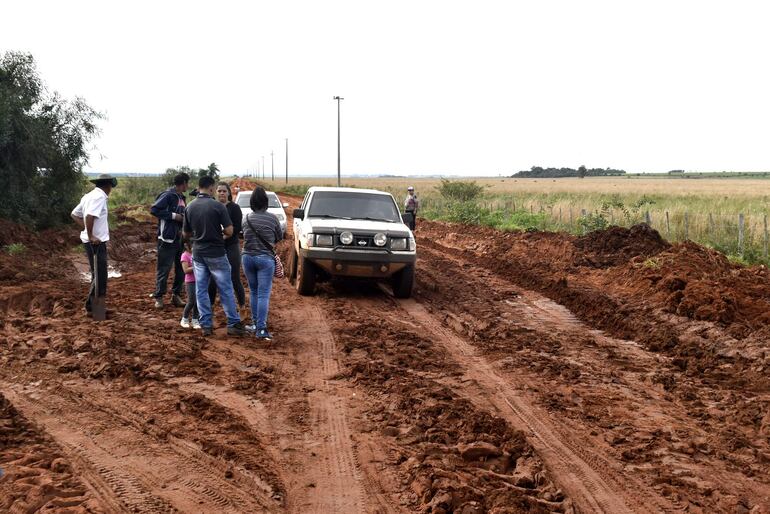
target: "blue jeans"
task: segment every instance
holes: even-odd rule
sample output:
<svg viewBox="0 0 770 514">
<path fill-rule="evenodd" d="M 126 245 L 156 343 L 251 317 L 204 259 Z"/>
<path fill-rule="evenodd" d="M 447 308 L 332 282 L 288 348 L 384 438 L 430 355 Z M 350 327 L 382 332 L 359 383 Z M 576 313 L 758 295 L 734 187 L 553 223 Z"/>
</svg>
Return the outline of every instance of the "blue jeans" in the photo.
<svg viewBox="0 0 770 514">
<path fill-rule="evenodd" d="M 196 280 L 196 296 L 199 315 L 199 322 L 202 327 L 213 327 L 211 302 L 208 293 L 209 280 L 212 276 L 220 292 L 220 301 L 226 314 L 228 328 L 240 322 L 240 317 L 236 307 L 231 277 L 231 268 L 226 256 L 216 257 L 201 257 L 193 255 L 193 267 Z"/>
<path fill-rule="evenodd" d="M 271 292 L 275 267 L 275 261 L 273 256 L 264 254 L 256 255 L 250 255 L 244 254 L 242 258 L 244 272 L 248 280 L 250 291 L 250 299 L 252 318 L 257 330 L 263 329 L 267 329 L 267 319 Z"/>
</svg>

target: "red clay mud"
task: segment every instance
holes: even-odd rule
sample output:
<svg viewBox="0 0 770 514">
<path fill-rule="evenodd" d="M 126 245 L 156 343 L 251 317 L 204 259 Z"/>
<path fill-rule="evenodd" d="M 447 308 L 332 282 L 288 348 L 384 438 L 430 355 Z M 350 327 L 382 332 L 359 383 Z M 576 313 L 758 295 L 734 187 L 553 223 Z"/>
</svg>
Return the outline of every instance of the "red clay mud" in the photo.
<svg viewBox="0 0 770 514">
<path fill-rule="evenodd" d="M 4 222 L 2 244 L 23 243 L 27 250 L 18 256 L 0 252 L 0 464 L 0 510 L 39 508 L 54 512 L 189 511 L 222 512 L 719 512 L 770 512 L 770 432 L 767 336 L 769 280 L 765 269 L 737 267 L 710 250 L 691 244 L 669 246 L 648 228 L 612 229 L 580 237 L 549 233 L 501 233 L 491 229 L 420 221 L 417 232 L 419 255 L 415 300 L 399 301 L 372 284 L 337 282 L 321 284 L 315 298 L 299 297 L 286 281 L 275 281 L 269 323 L 277 338 L 269 343 L 226 337 L 221 307 L 215 307 L 215 336 L 208 339 L 179 326 L 180 309 L 154 309 L 148 295 L 154 286 L 155 226 L 143 206 L 118 210 L 110 244 L 111 263 L 123 276 L 109 280 L 108 307 L 114 311 L 108 321 L 95 325 L 81 307 L 87 287 L 78 274 L 87 268 L 74 227 L 38 234 Z"/>
</svg>

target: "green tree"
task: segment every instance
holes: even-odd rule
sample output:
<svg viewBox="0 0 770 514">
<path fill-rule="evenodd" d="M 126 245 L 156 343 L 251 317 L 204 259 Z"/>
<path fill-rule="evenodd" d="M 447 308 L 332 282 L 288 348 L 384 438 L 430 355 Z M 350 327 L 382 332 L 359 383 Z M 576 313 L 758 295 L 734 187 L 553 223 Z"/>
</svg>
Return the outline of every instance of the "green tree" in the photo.
<svg viewBox="0 0 770 514">
<path fill-rule="evenodd" d="M 207 168 L 202 168 L 198 170 L 198 177 L 207 176 L 214 178 L 214 180 L 218 182 L 220 177 L 219 174 L 219 169 L 216 163 L 211 162 Z"/>
<path fill-rule="evenodd" d="M 578 177 L 582 179 L 583 177 L 584 179 L 587 174 L 587 170 L 585 166 L 583 165 L 581 165 L 578 169 Z"/>
<path fill-rule="evenodd" d="M 173 184 L 173 180 L 176 175 L 180 173 L 187 173 L 190 177 L 190 183 L 193 188 L 197 187 L 197 183 L 199 176 L 197 171 L 186 165 L 182 166 L 178 166 L 175 168 L 167 168 L 163 175 L 165 184 L 166 182 L 169 186 Z"/>
<path fill-rule="evenodd" d="M 7 181 L 4 201 L 0 203 L 0 217 L 17 221 L 41 228 L 51 226 L 69 220 L 69 214 L 83 192 L 86 180 L 81 168 L 88 162 L 88 144 L 99 132 L 96 122 L 104 117 L 87 105 L 83 99 L 64 100 L 57 93 L 49 94 L 39 76 L 32 55 L 8 51 L 0 59 L 0 173 Z"/>
</svg>

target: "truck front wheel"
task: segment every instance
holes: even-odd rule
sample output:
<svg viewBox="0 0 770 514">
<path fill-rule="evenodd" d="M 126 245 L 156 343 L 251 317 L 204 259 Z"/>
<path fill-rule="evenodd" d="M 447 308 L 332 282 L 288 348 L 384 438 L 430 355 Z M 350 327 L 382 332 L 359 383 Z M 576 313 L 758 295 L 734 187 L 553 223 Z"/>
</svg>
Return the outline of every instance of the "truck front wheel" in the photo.
<svg viewBox="0 0 770 514">
<path fill-rule="evenodd" d="M 313 295 L 315 287 L 315 271 L 314 264 L 306 258 L 298 255 L 296 259 L 296 272 L 295 285 L 296 289 L 300 295 L 307 296 Z"/>
<path fill-rule="evenodd" d="M 412 293 L 414 278 L 414 273 L 415 269 L 413 264 L 405 267 L 405 268 L 393 275 L 391 279 L 393 292 L 396 298 L 409 298 Z"/>
<path fill-rule="evenodd" d="M 290 284 L 294 285 L 296 280 L 297 274 L 297 255 L 296 251 L 292 248 L 289 253 L 286 274 Z"/>
</svg>

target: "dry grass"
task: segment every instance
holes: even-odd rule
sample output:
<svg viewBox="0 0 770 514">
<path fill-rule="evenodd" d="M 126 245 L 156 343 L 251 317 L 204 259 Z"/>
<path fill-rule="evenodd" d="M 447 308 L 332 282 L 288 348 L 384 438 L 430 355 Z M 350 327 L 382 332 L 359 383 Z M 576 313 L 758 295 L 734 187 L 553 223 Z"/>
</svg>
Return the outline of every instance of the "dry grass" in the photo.
<svg viewBox="0 0 770 514">
<path fill-rule="evenodd" d="M 460 180 L 472 180 L 485 187 L 490 195 L 512 194 L 553 194 L 562 193 L 603 194 L 636 194 L 678 196 L 738 196 L 760 198 L 768 198 L 770 194 L 770 180 L 756 179 L 692 179 L 653 177 L 620 177 L 592 178 L 581 179 L 573 178 L 551 179 L 477 178 L 457 179 Z M 404 191 L 408 185 L 412 185 L 424 194 L 430 194 L 440 183 L 440 179 L 432 178 L 342 178 L 343 185 L 357 187 Z M 337 185 L 335 178 L 302 177 L 291 177 L 288 184 L 324 185 L 329 186 Z M 268 181 L 264 181 L 267 187 L 280 189 L 285 186 L 284 180 Z"/>
<path fill-rule="evenodd" d="M 485 187 L 485 193 L 478 203 L 491 211 L 502 210 L 510 215 L 524 211 L 540 216 L 541 222 L 537 228 L 581 233 L 586 228 L 580 223 L 581 213 L 605 216 L 610 224 L 626 225 L 644 220 L 647 212 L 652 226 L 670 241 L 692 240 L 711 246 L 743 261 L 768 263 L 765 225 L 770 203 L 770 180 L 753 178 L 697 178 L 635 177 L 606 177 L 551 179 L 473 178 L 453 180 L 471 180 Z M 408 185 L 414 186 L 419 194 L 425 214 L 441 216 L 444 201 L 436 191 L 441 179 L 431 178 L 343 178 L 343 185 L 389 191 L 399 200 L 403 199 Z M 289 185 L 301 192 L 301 185 L 336 185 L 336 179 L 300 177 L 290 179 Z M 744 214 L 744 244 L 739 244 L 739 213 Z M 266 187 L 281 191 L 286 188 L 283 180 L 265 183 Z"/>
</svg>

